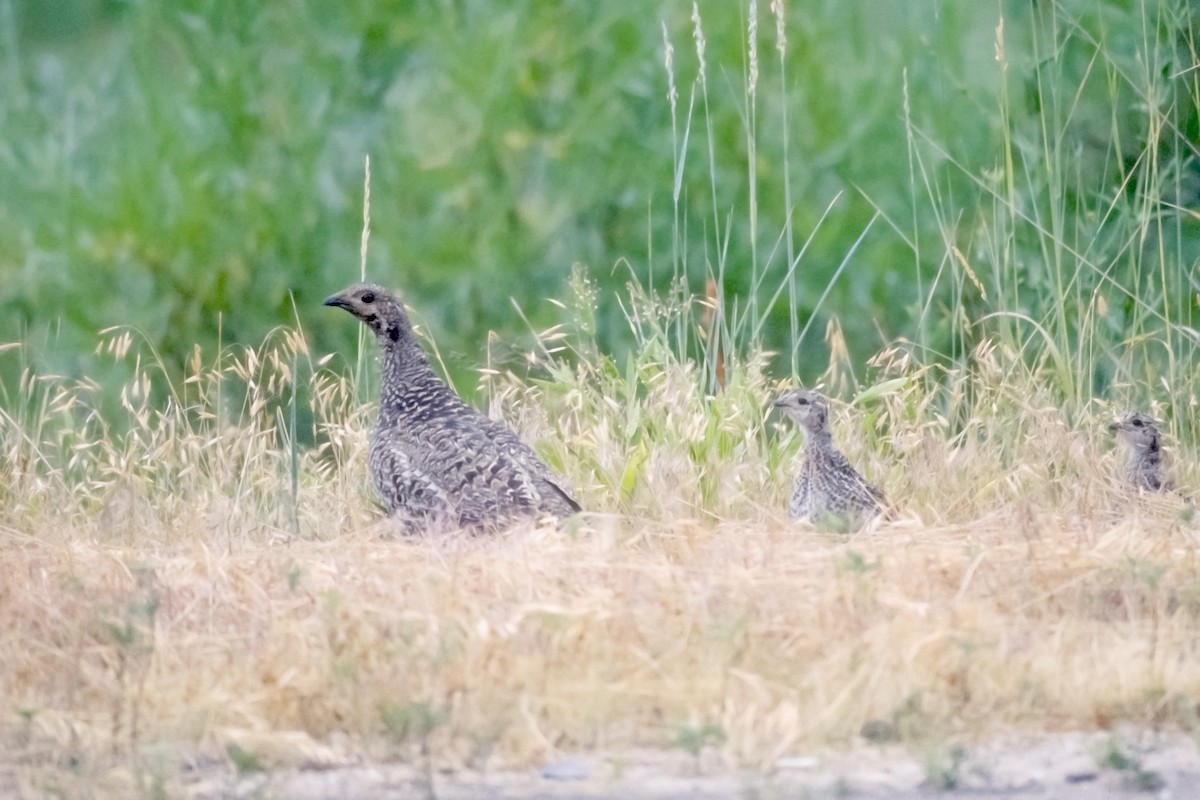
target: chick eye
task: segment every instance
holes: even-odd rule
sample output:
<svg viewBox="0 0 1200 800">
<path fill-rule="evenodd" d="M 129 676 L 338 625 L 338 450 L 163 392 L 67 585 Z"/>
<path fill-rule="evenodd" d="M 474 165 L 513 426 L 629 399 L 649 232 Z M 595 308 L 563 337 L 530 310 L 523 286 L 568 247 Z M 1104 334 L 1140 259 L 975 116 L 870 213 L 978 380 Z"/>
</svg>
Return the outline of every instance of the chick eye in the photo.
<svg viewBox="0 0 1200 800">
<path fill-rule="evenodd" d="M 1142 420 L 1138 419 L 1135 419 L 1130 422 L 1135 427 L 1143 427 L 1144 424 Z"/>
<path fill-rule="evenodd" d="M 363 303 L 370 304 L 374 302 L 375 298 L 374 292 L 366 291 L 361 296 L 361 300 Z"/>
<path fill-rule="evenodd" d="M 805 398 L 797 398 L 797 404 L 801 406 L 809 405 L 810 401 Z"/>
</svg>

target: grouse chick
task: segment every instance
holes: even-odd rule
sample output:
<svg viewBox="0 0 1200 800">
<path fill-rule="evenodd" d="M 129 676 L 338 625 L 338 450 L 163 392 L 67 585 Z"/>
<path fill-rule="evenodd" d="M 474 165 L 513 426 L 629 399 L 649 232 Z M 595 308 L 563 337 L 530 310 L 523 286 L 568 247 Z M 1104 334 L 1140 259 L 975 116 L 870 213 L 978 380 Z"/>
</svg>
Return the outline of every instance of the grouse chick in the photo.
<svg viewBox="0 0 1200 800">
<path fill-rule="evenodd" d="M 804 519 L 820 524 L 832 524 L 849 529 L 857 529 L 880 513 L 885 502 L 883 494 L 863 478 L 833 444 L 829 426 L 829 411 L 827 402 L 818 392 L 801 388 L 786 391 L 773 404 L 807 432 L 802 455 L 802 462 L 794 483 L 789 509 L 791 519 Z"/>
<path fill-rule="evenodd" d="M 378 421 L 369 442 L 369 473 L 389 515 L 399 518 L 408 530 L 463 528 L 481 531 L 500 529 L 519 519 L 547 514 L 565 518 L 581 510 L 544 462 L 508 428 L 468 405 L 435 373 L 416 337 L 401 300 L 379 285 L 357 283 L 323 301 L 326 305 L 345 309 L 366 324 L 376 336 L 380 349 L 381 379 Z"/>
<path fill-rule="evenodd" d="M 1127 413 L 1109 425 L 1109 430 L 1117 433 L 1118 438 L 1125 446 L 1128 453 L 1125 468 L 1125 479 L 1132 487 L 1153 491 L 1161 491 L 1170 488 L 1163 472 L 1163 459 L 1160 430 L 1155 419 L 1146 414 L 1134 411 Z"/>
</svg>

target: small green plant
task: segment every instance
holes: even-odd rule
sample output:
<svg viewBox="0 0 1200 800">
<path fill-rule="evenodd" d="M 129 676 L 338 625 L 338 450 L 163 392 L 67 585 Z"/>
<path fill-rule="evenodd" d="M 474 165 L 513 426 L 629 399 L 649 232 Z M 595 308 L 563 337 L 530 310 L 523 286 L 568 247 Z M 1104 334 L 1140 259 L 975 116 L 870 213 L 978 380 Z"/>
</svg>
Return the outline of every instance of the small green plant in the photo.
<svg viewBox="0 0 1200 800">
<path fill-rule="evenodd" d="M 699 724 L 683 724 L 676 726 L 672 742 L 672 746 L 683 750 L 693 757 L 693 767 L 697 773 L 700 769 L 700 759 L 703 752 L 707 747 L 723 745 L 726 740 L 726 734 L 723 728 L 719 723 L 709 721 Z"/>
<path fill-rule="evenodd" d="M 139 794 L 145 800 L 168 800 L 169 796 L 167 767 L 162 758 L 148 759 L 137 757 L 134 764 L 134 772 Z"/>
<path fill-rule="evenodd" d="M 239 775 L 245 775 L 264 772 L 266 768 L 259 756 L 245 749 L 233 742 L 227 742 L 225 750 Z"/>
<path fill-rule="evenodd" d="M 1149 792 L 1157 792 L 1167 785 L 1160 773 L 1145 768 L 1139 758 L 1125 751 L 1115 737 L 1108 737 L 1098 759 L 1101 765 L 1122 773 L 1122 783 L 1127 787 L 1136 791 Z"/>
<path fill-rule="evenodd" d="M 966 759 L 967 753 L 964 747 L 956 745 L 947 750 L 934 752 L 927 755 L 924 762 L 925 779 L 928 786 L 940 791 L 948 791 L 960 788 L 962 779 L 961 768 Z"/>
<path fill-rule="evenodd" d="M 908 695 L 892 714 L 890 722 L 902 740 L 909 741 L 918 741 L 929 737 L 933 721 L 923 706 L 923 692 L 915 691 Z"/>
<path fill-rule="evenodd" d="M 296 592 L 305 573 L 303 568 L 297 564 L 293 564 L 288 569 L 286 576 L 287 584 L 290 592 Z"/>
<path fill-rule="evenodd" d="M 872 561 L 868 561 L 864 554 L 856 550 L 848 549 L 845 550 L 839 563 L 839 568 L 844 572 L 857 575 L 865 575 L 879 569 L 880 563 L 878 558 Z"/>
<path fill-rule="evenodd" d="M 20 719 L 20 723 L 17 734 L 17 743 L 22 746 L 28 745 L 32 739 L 33 727 L 33 723 L 38 713 L 38 709 L 30 707 L 18 707 L 17 712 Z"/>
<path fill-rule="evenodd" d="M 446 710 L 424 701 L 414 701 L 399 705 L 387 703 L 380 706 L 379 715 L 386 737 L 396 745 L 408 745 L 416 747 L 416 761 L 424 770 L 426 795 L 429 799 L 435 797 L 433 757 L 431 739 L 434 732 L 448 720 L 448 714 Z"/>
<path fill-rule="evenodd" d="M 392 742 L 398 744 L 418 742 L 423 751 L 427 750 L 429 738 L 434 731 L 446 721 L 447 717 L 445 710 L 423 701 L 414 701 L 401 705 L 385 704 L 380 707 L 379 714 L 385 733 Z"/>
<path fill-rule="evenodd" d="M 161 604 L 154 569 L 137 565 L 132 570 L 137 584 L 119 604 L 115 616 L 103 622 L 103 629 L 114 648 L 116 660 L 115 677 L 119 691 L 113 694 L 111 716 L 111 745 L 115 752 L 123 738 L 121 734 L 123 722 L 128 722 L 127 742 L 131 749 L 137 746 L 140 733 L 141 711 L 147 677 L 155 646 L 155 619 Z"/>
<path fill-rule="evenodd" d="M 857 515 L 830 511 L 817 514 L 812 521 L 817 530 L 830 534 L 846 534 L 854 532 L 862 528 L 861 520 Z"/>
</svg>

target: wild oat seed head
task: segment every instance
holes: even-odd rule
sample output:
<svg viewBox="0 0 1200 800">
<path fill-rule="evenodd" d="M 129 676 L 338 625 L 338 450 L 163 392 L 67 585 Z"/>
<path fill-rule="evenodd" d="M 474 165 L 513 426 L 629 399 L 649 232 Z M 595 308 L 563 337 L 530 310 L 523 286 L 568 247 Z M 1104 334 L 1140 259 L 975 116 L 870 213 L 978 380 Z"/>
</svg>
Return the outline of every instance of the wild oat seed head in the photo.
<svg viewBox="0 0 1200 800">
<path fill-rule="evenodd" d="M 781 56 L 785 55 L 787 42 L 785 27 L 785 0 L 772 0 L 770 8 L 775 17 L 776 23 L 776 47 Z"/>
<path fill-rule="evenodd" d="M 757 0 L 750 0 L 748 12 L 748 70 L 747 95 L 751 99 L 755 96 L 759 72 L 758 59 L 758 7 Z"/>
<path fill-rule="evenodd" d="M 701 18 L 698 7 L 698 3 L 694 2 L 693 5 L 692 20 L 694 24 L 694 29 L 693 36 L 699 65 L 697 79 L 702 86 L 705 84 L 706 75 L 705 56 L 706 43 L 702 28 Z"/>
<path fill-rule="evenodd" d="M 668 98 L 672 114 L 674 114 L 676 110 L 678 95 L 676 87 L 673 66 L 673 46 L 671 43 L 665 21 L 661 21 L 662 32 L 664 45 L 664 66 L 667 74 L 668 86 Z"/>
</svg>

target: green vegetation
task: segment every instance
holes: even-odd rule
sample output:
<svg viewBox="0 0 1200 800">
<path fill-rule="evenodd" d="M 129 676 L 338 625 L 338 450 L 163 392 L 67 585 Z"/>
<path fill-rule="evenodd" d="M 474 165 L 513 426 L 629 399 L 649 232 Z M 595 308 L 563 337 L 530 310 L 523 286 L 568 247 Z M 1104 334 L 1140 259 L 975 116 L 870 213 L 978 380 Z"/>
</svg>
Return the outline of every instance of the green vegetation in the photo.
<svg viewBox="0 0 1200 800">
<path fill-rule="evenodd" d="M 372 156 L 372 227 L 367 271 L 406 292 L 441 346 L 451 373 L 466 392 L 491 329 L 503 344 L 494 359 L 516 363 L 532 341 L 510 296 L 536 328 L 553 325 L 572 265 L 582 263 L 600 292 L 597 333 L 605 352 L 629 349 L 616 298 L 629 277 L 654 291 L 683 280 L 683 294 L 703 294 L 705 277 L 716 277 L 738 348 L 759 344 L 786 354 L 771 369 L 812 379 L 829 360 L 821 332 L 836 318 L 856 364 L 899 336 L 951 363 L 996 332 L 1031 362 L 1048 357 L 1063 394 L 1073 399 L 1158 375 L 1180 386 L 1194 358 L 1195 262 L 1199 254 L 1195 17 L 1184 0 L 976 4 L 806 4 L 789 10 L 781 37 L 768 2 L 757 3 L 756 54 L 747 50 L 746 6 L 701 2 L 698 30 L 688 3 L 665 3 L 653 14 L 640 2 L 545 4 L 468 2 L 412 5 L 206 2 L 2 1 L 0 179 L 7 201 L 0 217 L 3 341 L 25 341 L 24 362 L 40 370 L 115 380 L 92 356 L 99 329 L 135 325 L 178 377 L 195 344 L 258 343 L 275 325 L 303 325 L 320 349 L 349 352 L 354 330 L 318 307 L 319 300 L 358 274 L 364 157 Z M 2 366 L 9 387 L 21 367 L 10 357 Z"/>
</svg>

